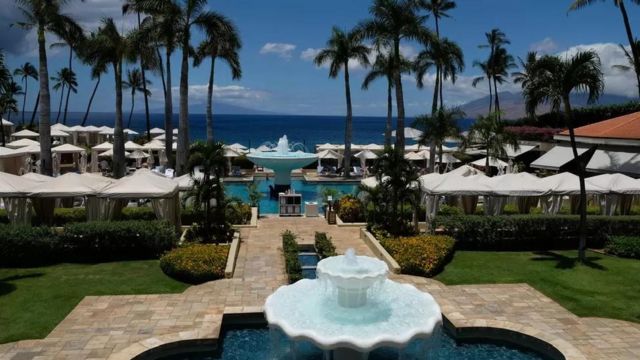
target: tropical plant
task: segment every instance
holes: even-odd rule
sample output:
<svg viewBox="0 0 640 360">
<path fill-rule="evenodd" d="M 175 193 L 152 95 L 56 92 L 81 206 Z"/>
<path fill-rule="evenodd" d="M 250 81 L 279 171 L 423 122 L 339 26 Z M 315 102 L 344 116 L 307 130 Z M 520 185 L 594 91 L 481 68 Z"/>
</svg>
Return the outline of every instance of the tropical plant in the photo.
<svg viewBox="0 0 640 360">
<path fill-rule="evenodd" d="M 487 73 L 490 77 L 489 82 L 493 81 L 493 93 L 495 105 L 494 112 L 500 119 L 499 93 L 498 95 L 497 84 L 505 81 L 504 77 L 507 75 L 507 70 L 514 66 L 512 56 L 507 53 L 503 46 L 511 43 L 507 38 L 505 33 L 497 28 L 495 28 L 485 34 L 487 44 L 482 44 L 477 47 L 482 48 L 490 48 L 490 55 L 486 62 Z"/>
<path fill-rule="evenodd" d="M 442 163 L 443 157 L 443 145 L 447 138 L 456 138 L 460 137 L 460 129 L 458 125 L 458 120 L 465 116 L 464 112 L 457 108 L 448 109 L 444 108 L 438 110 L 430 116 L 424 115 L 416 117 L 415 125 L 423 131 L 423 133 L 418 141 L 419 144 L 424 145 L 434 144 L 438 151 L 439 163 Z"/>
<path fill-rule="evenodd" d="M 84 116 L 82 121 L 81 126 L 85 126 L 96 93 L 101 81 L 101 76 L 107 72 L 108 68 L 108 64 L 100 59 L 91 58 L 90 54 L 86 55 L 82 49 L 79 53 L 80 58 L 84 64 L 91 66 L 91 79 L 95 80 L 95 84 L 90 96 Z M 84 41 L 90 43 L 95 40 L 96 33 L 92 33 L 89 39 Z"/>
<path fill-rule="evenodd" d="M 30 78 L 38 81 L 38 73 L 35 67 L 29 62 L 26 62 L 18 68 L 14 70 L 14 76 L 18 76 L 21 80 L 24 85 L 24 89 L 22 108 L 22 125 L 26 124 L 25 123 L 25 108 L 27 100 L 28 88 L 28 83 Z M 34 112 L 36 111 L 34 108 Z"/>
<path fill-rule="evenodd" d="M 224 144 L 220 142 L 213 143 L 197 142 L 191 146 L 188 166 L 194 186 L 186 195 L 187 199 L 191 198 L 195 199 L 194 209 L 201 214 L 201 220 L 193 230 L 203 243 L 218 243 L 228 241 L 233 234 L 232 226 L 227 219 L 226 209 L 229 203 L 225 196 L 224 187 L 222 182 L 225 172 Z M 196 167 L 203 173 L 202 177 L 194 177 Z"/>
<path fill-rule="evenodd" d="M 73 74 L 73 52 L 80 47 L 84 40 L 84 34 L 82 28 L 74 22 L 68 22 L 63 24 L 57 34 L 62 40 L 62 42 L 54 43 L 49 46 L 52 48 L 65 47 L 69 47 L 68 67 L 69 71 Z M 68 108 L 68 101 L 72 90 L 75 94 L 78 91 L 68 84 L 65 84 L 67 92 L 66 97 L 67 98 L 64 111 L 63 120 L 63 124 L 66 124 Z M 63 91 L 64 93 L 64 86 Z"/>
<path fill-rule="evenodd" d="M 485 166 L 485 174 L 490 175 L 490 159 L 505 158 L 507 155 L 505 147 L 509 146 L 516 150 L 520 149 L 517 138 L 514 134 L 505 129 L 505 123 L 499 119 L 498 113 L 491 113 L 486 116 L 480 116 L 471 127 L 467 136 L 463 141 L 463 146 L 467 147 L 473 144 L 480 144 L 485 150 L 486 159 Z"/>
<path fill-rule="evenodd" d="M 330 38 L 327 43 L 327 47 L 319 52 L 315 58 L 314 61 L 317 66 L 321 66 L 327 63 L 329 64 L 329 78 L 337 78 L 341 69 L 344 73 L 344 77 L 346 104 L 347 110 L 345 125 L 345 140 L 344 161 L 343 165 L 344 171 L 344 177 L 349 177 L 351 170 L 351 159 L 352 155 L 351 151 L 352 131 L 352 107 L 350 83 L 349 68 L 349 61 L 353 59 L 363 66 L 367 66 L 369 62 L 368 56 L 371 50 L 362 43 L 362 34 L 357 31 L 345 32 L 338 28 L 334 27 Z"/>
<path fill-rule="evenodd" d="M 115 103 L 115 113 L 113 159 L 112 166 L 114 178 L 119 178 L 125 175 L 125 160 L 123 122 L 122 103 L 122 96 L 123 82 L 122 78 L 123 62 L 127 61 L 131 62 L 135 61 L 135 48 L 131 40 L 132 34 L 121 34 L 112 18 L 107 18 L 102 20 L 102 25 L 97 31 L 95 36 L 89 41 L 85 45 L 86 56 L 97 64 L 108 64 L 112 67 L 114 75 L 116 96 Z"/>
<path fill-rule="evenodd" d="M 60 92 L 60 98 L 58 110 L 56 118 L 56 123 L 58 123 L 62 114 L 62 105 L 65 98 L 65 88 L 74 81 L 77 87 L 77 83 L 75 75 L 69 68 L 65 67 L 58 71 L 55 76 L 53 76 L 50 78 L 53 83 L 52 89 Z"/>
<path fill-rule="evenodd" d="M 220 27 L 217 23 L 211 24 L 215 26 L 206 29 L 207 38 L 198 47 L 194 61 L 194 66 L 199 66 L 207 57 L 211 58 L 208 87 L 206 110 L 206 124 L 207 140 L 210 144 L 214 142 L 213 113 L 213 95 L 215 64 L 216 60 L 220 59 L 227 63 L 231 71 L 232 79 L 237 80 L 241 78 L 242 74 L 238 51 L 241 49 L 242 45 L 238 31 L 236 27 L 230 20 L 226 19 L 224 27 Z"/>
<path fill-rule="evenodd" d="M 0 139 L 2 143 L 2 146 L 5 146 L 4 124 L 2 124 L 2 115 L 6 112 L 11 112 L 17 105 L 12 92 L 12 83 L 14 84 L 11 74 L 5 63 L 5 59 L 4 52 L 0 50 Z"/>
<path fill-rule="evenodd" d="M 618 64 L 612 65 L 612 68 L 618 70 L 625 72 L 628 72 L 636 69 L 634 58 L 632 52 L 631 54 L 623 44 L 619 44 L 620 49 L 622 50 L 627 60 L 627 65 L 622 64 Z M 635 38 L 634 45 L 636 49 L 640 49 L 640 40 L 636 39 Z M 637 84 L 640 90 L 640 83 Z"/>
<path fill-rule="evenodd" d="M 488 85 L 489 89 L 489 113 L 491 113 L 493 108 L 493 89 L 491 81 L 492 78 L 491 69 L 488 61 L 481 62 L 476 60 L 473 64 L 474 67 L 478 67 L 482 71 L 483 75 L 475 77 L 472 81 L 472 86 L 475 88 L 481 81 L 487 80 Z"/>
<path fill-rule="evenodd" d="M 16 97 L 24 94 L 20 85 L 11 79 L 12 80 L 3 85 L 2 94 L 6 97 L 5 104 L 5 109 L 4 113 L 6 113 L 10 122 L 11 120 L 11 114 L 18 112 L 17 102 Z"/>
<path fill-rule="evenodd" d="M 639 97 L 640 95 L 640 50 L 639 43 L 635 41 L 625 5 L 623 0 L 612 0 L 613 4 L 619 9 L 622 17 L 627 37 L 631 51 L 633 62 L 631 63 L 634 69 L 638 86 Z M 591 5 L 597 2 L 597 0 L 574 0 L 570 6 L 569 11 L 573 11 L 581 9 L 589 5 Z M 640 0 L 628 0 L 636 5 L 640 4 Z"/>
<path fill-rule="evenodd" d="M 253 207 L 259 207 L 259 203 L 263 197 L 262 191 L 261 193 L 256 182 L 251 182 L 247 187 L 247 192 L 250 204 Z"/>
<path fill-rule="evenodd" d="M 131 95 L 131 108 L 127 124 L 127 128 L 130 128 L 133 113 L 135 104 L 135 97 L 136 93 L 141 93 L 146 96 L 150 96 L 151 92 L 145 87 L 152 84 L 150 80 L 146 80 L 146 84 L 144 84 L 145 80 L 143 79 L 141 70 L 139 68 L 135 68 L 132 70 L 127 70 L 127 80 L 122 83 L 124 89 L 130 89 Z"/>
<path fill-rule="evenodd" d="M 521 59 L 523 58 L 518 57 L 518 62 L 519 60 L 521 70 L 512 73 L 513 81 L 516 84 L 521 84 L 522 88 L 528 86 L 530 80 L 534 76 L 533 72 L 535 68 L 535 64 L 538 58 L 538 54 L 534 51 L 527 52 L 526 60 Z"/>
<path fill-rule="evenodd" d="M 77 84 L 76 74 L 69 68 L 63 68 L 60 73 L 61 79 L 63 83 L 63 90 L 66 86 L 67 91 L 65 103 L 64 113 L 63 120 L 63 124 L 66 124 L 66 116 L 67 114 L 70 95 L 71 92 L 77 93 L 77 89 L 78 83 Z M 53 89 L 56 89 L 55 84 Z M 64 96 L 64 93 L 61 94 Z"/>
<path fill-rule="evenodd" d="M 46 41 L 46 33 L 48 32 L 60 35 L 65 25 L 75 23 L 70 17 L 62 14 L 62 7 L 68 1 L 58 0 L 15 0 L 23 17 L 22 21 L 15 24 L 25 30 L 33 30 L 35 29 L 38 41 L 39 73 L 39 101 L 40 119 L 39 123 L 40 145 L 40 170 L 42 174 L 48 175 L 52 175 L 52 162 L 50 128 L 50 111 L 49 75 L 47 64 Z"/>
<path fill-rule="evenodd" d="M 418 13 L 419 4 L 416 0 L 374 0 L 369 11 L 373 18 L 365 21 L 358 25 L 358 29 L 368 38 L 373 39 L 376 43 L 385 45 L 390 48 L 390 53 L 395 64 L 401 64 L 400 46 L 402 41 L 409 41 L 416 40 L 425 44 L 430 43 L 434 37 L 430 30 L 424 26 L 427 16 Z M 400 66 L 394 66 L 394 79 L 397 115 L 396 138 L 396 150 L 403 153 L 405 146 L 405 138 L 404 134 L 405 118 L 404 98 Z"/>
<path fill-rule="evenodd" d="M 534 115 L 537 107 L 542 104 L 550 104 L 553 110 L 559 111 L 562 105 L 565 114 L 566 124 L 569 130 L 571 147 L 578 170 L 580 186 L 580 195 L 579 256 L 580 261 L 585 261 L 587 208 L 585 181 L 585 174 L 586 164 L 584 159 L 579 158 L 575 137 L 574 115 L 571 107 L 570 94 L 575 91 L 588 93 L 588 103 L 596 102 L 604 89 L 604 81 L 599 56 L 593 51 L 577 52 L 572 58 L 565 59 L 547 55 L 537 61 L 534 71 L 535 75 L 523 92 L 528 113 Z"/>
</svg>

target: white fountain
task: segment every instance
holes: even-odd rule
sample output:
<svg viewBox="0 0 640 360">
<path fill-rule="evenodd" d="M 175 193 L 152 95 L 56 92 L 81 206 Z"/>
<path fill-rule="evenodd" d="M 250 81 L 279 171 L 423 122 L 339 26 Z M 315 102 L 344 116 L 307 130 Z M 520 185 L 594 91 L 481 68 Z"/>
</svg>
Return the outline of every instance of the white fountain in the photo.
<svg viewBox="0 0 640 360">
<path fill-rule="evenodd" d="M 302 152 L 300 151 L 292 152 L 289 147 L 289 143 L 286 134 L 277 143 L 276 151 L 270 151 L 266 152 L 258 151 L 251 151 L 247 156 L 248 159 L 257 165 L 273 170 L 275 174 L 275 188 L 279 193 L 290 188 L 291 180 L 291 171 L 305 166 L 312 163 L 317 160 L 317 154 Z"/>
<path fill-rule="evenodd" d="M 356 255 L 352 248 L 345 255 L 322 259 L 317 266 L 317 280 L 303 279 L 291 285 L 281 287 L 268 297 L 265 304 L 265 314 L 271 330 L 279 329 L 294 343 L 302 340 L 311 342 L 325 351 L 325 358 L 337 360 L 350 359 L 367 359 L 369 353 L 379 347 L 393 347 L 399 349 L 399 354 L 413 339 L 428 339 L 442 323 L 441 309 L 431 295 L 423 292 L 410 285 L 398 283 L 388 279 L 388 268 L 386 263 L 375 258 Z M 295 344 L 292 350 L 295 359 Z"/>
</svg>

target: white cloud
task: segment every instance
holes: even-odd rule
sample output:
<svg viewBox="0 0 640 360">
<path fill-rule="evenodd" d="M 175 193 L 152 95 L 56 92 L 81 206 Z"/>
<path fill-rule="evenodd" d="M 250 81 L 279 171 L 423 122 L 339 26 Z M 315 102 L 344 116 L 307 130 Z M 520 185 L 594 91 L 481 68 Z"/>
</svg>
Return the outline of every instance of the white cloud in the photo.
<svg viewBox="0 0 640 360">
<path fill-rule="evenodd" d="M 214 85 L 213 92 L 214 101 L 220 100 L 231 104 L 255 107 L 257 103 L 263 103 L 270 98 L 270 93 L 266 91 L 249 88 L 241 85 Z M 208 96 L 208 84 L 191 84 L 189 87 L 189 100 L 190 104 L 205 104 Z M 172 89 L 174 104 L 178 104 L 179 96 L 179 86 L 174 86 Z M 160 96 L 153 96 L 149 99 L 153 102 L 163 103 L 164 99 Z M 149 90 L 154 94 L 162 94 L 162 88 L 153 88 Z"/>
<path fill-rule="evenodd" d="M 313 61 L 314 59 L 318 54 L 321 50 L 322 49 L 308 48 L 301 52 L 300 58 L 303 60 L 308 61 Z"/>
<path fill-rule="evenodd" d="M 274 54 L 284 59 L 290 59 L 294 50 L 296 49 L 296 45 L 285 43 L 267 43 L 260 49 L 260 54 Z"/>
<path fill-rule="evenodd" d="M 547 37 L 542 40 L 538 42 L 534 43 L 530 45 L 530 51 L 533 51 L 544 54 L 552 53 L 558 49 L 558 45 L 557 44 L 552 38 L 548 37 Z"/>
</svg>

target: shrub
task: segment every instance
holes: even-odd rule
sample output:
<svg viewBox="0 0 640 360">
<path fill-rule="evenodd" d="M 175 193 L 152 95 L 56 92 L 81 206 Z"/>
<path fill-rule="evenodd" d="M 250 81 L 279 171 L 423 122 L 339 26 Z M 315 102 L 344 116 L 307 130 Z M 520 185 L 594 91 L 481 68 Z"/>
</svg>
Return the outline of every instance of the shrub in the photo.
<svg viewBox="0 0 640 360">
<path fill-rule="evenodd" d="M 336 211 L 341 220 L 345 222 L 365 222 L 363 206 L 359 199 L 352 195 L 346 195 L 341 197 L 337 203 L 337 207 Z"/>
<path fill-rule="evenodd" d="M 177 235 L 174 227 L 167 222 L 157 221 L 120 221 L 114 222 L 100 221 L 94 222 L 67 224 L 60 238 L 64 253 L 68 259 L 76 261 L 107 261 L 129 259 L 144 259 L 157 258 L 166 251 L 173 248 L 177 241 Z"/>
<path fill-rule="evenodd" d="M 577 247 L 578 241 L 578 234 L 579 216 L 571 215 L 523 215 L 501 216 L 470 216 L 437 216 L 433 223 L 434 228 L 443 230 L 445 234 L 453 236 L 457 240 L 456 245 L 457 249 L 472 250 L 531 250 L 572 249 Z M 589 216 L 587 222 L 587 245 L 596 248 L 602 248 L 607 237 L 611 235 L 635 235 L 640 233 L 640 217 L 628 216 L 609 217 L 605 216 Z"/>
<path fill-rule="evenodd" d="M 10 223 L 9 219 L 7 215 L 7 213 L 5 209 L 0 209 L 0 224 L 6 224 Z"/>
<path fill-rule="evenodd" d="M 463 215 L 463 210 L 455 206 L 446 205 L 446 204 L 439 207 L 437 214 L 439 216 L 454 216 Z"/>
<path fill-rule="evenodd" d="M 622 257 L 626 257 L 631 258 L 640 259 L 640 236 L 611 236 L 607 242 L 605 248 L 606 253 Z"/>
<path fill-rule="evenodd" d="M 229 204 L 226 210 L 226 215 L 227 219 L 231 224 L 238 225 L 243 225 L 249 223 L 251 219 L 251 207 L 249 204 L 237 202 L 233 202 Z"/>
<path fill-rule="evenodd" d="M 434 235 L 418 235 L 420 236 L 403 237 L 392 239 L 385 239 L 381 241 L 381 244 L 398 263 L 400 265 L 402 273 L 429 277 L 433 276 L 439 272 L 450 258 L 453 252 L 455 241 L 450 236 Z"/>
<path fill-rule="evenodd" d="M 302 268 L 299 260 L 298 253 L 299 249 L 296 240 L 296 235 L 292 232 L 290 230 L 286 230 L 282 235 L 282 243 L 283 251 L 285 259 L 285 267 L 288 277 L 290 283 L 293 283 L 301 279 L 302 279 Z"/>
<path fill-rule="evenodd" d="M 121 220 L 129 221 L 136 220 L 140 220 L 153 221 L 157 219 L 157 218 L 152 208 L 143 206 L 144 207 L 126 207 L 122 209 Z"/>
<path fill-rule="evenodd" d="M 64 226 L 65 224 L 79 222 L 86 222 L 86 208 L 54 208 L 53 223 L 56 226 Z"/>
<path fill-rule="evenodd" d="M 322 232 L 315 232 L 315 247 L 317 252 L 321 259 L 337 255 L 335 247 L 332 242 L 331 237 L 328 237 L 326 233 Z"/>
<path fill-rule="evenodd" d="M 198 212 L 193 209 L 195 208 L 191 207 L 189 207 L 181 209 L 181 224 L 184 225 L 192 225 L 197 222 L 198 222 Z"/>
<path fill-rule="evenodd" d="M 193 284 L 197 284 L 209 281 L 220 279 L 224 277 L 229 247 L 228 245 L 198 244 L 192 244 L 187 246 L 172 250 L 164 255 L 160 260 L 160 267 L 165 274 L 177 280 Z"/>
<path fill-rule="evenodd" d="M 0 267 L 23 267 L 40 266 L 57 262 L 57 257 L 59 250 L 59 244 L 58 239 L 54 232 L 48 227 L 34 227 L 23 225 L 0 225 Z"/>
</svg>

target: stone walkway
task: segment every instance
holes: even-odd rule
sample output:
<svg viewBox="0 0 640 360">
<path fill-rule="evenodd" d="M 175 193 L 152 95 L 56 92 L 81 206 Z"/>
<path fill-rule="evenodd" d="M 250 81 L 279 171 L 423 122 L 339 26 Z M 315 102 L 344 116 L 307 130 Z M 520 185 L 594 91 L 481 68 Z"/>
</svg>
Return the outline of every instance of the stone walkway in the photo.
<svg viewBox="0 0 640 360">
<path fill-rule="evenodd" d="M 288 228 L 299 235 L 299 243 L 312 244 L 316 231 L 325 231 L 332 237 L 339 253 L 350 247 L 365 255 L 372 254 L 358 236 L 359 229 L 330 226 L 321 218 L 311 219 L 265 218 L 260 220 L 257 228 L 241 230 L 242 242 L 234 277 L 191 287 L 181 294 L 163 295 L 116 296 L 86 297 L 45 339 L 24 341 L 0 345 L 0 360 L 89 359 L 129 359 L 147 350 L 175 341 L 194 340 L 214 342 L 218 338 L 223 314 L 261 312 L 265 298 L 286 281 L 281 253 L 281 233 Z M 640 359 L 640 325 L 617 320 L 577 317 L 527 284 L 446 286 L 434 280 L 401 275 L 391 275 L 394 280 L 413 284 L 420 289 L 431 293 L 441 306 L 443 313 L 461 335 L 474 335 L 474 329 L 486 327 L 515 331 L 547 342 L 563 353 L 566 359 L 604 359 L 609 360 Z"/>
</svg>

